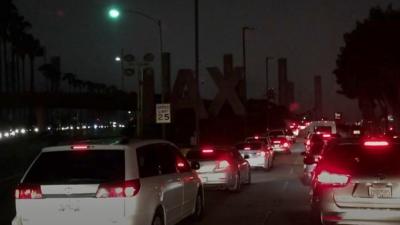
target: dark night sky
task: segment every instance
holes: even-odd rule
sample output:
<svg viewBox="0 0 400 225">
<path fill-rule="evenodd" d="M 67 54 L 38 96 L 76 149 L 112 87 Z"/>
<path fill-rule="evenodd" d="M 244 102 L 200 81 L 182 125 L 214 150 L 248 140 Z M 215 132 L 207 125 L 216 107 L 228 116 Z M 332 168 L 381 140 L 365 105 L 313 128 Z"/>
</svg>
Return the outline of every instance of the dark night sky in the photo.
<svg viewBox="0 0 400 225">
<path fill-rule="evenodd" d="M 353 29 L 356 21 L 366 17 L 370 8 L 377 5 L 386 6 L 393 1 L 387 0 L 200 0 L 200 30 L 201 78 L 204 82 L 201 95 L 210 98 L 215 95 L 216 89 L 205 68 L 209 66 L 222 66 L 222 57 L 224 53 L 234 53 L 237 66 L 241 66 L 241 27 L 246 25 L 256 27 L 255 31 L 248 33 L 248 92 L 251 97 L 261 97 L 265 90 L 264 56 L 288 57 L 288 77 L 296 83 L 296 98 L 303 111 L 313 106 L 312 77 L 318 74 L 323 75 L 324 93 L 324 111 L 330 115 L 335 111 L 343 111 L 346 118 L 355 119 L 359 116 L 356 103 L 336 94 L 337 87 L 332 73 L 339 49 L 343 44 L 343 34 Z M 78 74 L 81 79 L 85 79 L 119 85 L 119 65 L 113 60 L 122 47 L 139 57 L 148 52 L 158 53 L 158 38 L 157 27 L 151 22 L 136 15 L 124 15 L 118 22 L 107 19 L 106 8 L 113 4 L 125 8 L 142 11 L 161 19 L 164 23 L 165 49 L 172 53 L 173 75 L 180 68 L 194 68 L 193 4 L 192 0 L 130 0 L 121 1 L 79 0 L 14 0 L 21 12 L 33 25 L 33 32 L 47 48 L 48 54 L 62 56 L 62 72 L 73 72 Z M 271 66 L 272 86 L 276 89 L 276 61 Z M 137 88 L 133 78 L 129 84 L 130 89 Z M 159 64 L 156 60 L 157 72 Z"/>
</svg>

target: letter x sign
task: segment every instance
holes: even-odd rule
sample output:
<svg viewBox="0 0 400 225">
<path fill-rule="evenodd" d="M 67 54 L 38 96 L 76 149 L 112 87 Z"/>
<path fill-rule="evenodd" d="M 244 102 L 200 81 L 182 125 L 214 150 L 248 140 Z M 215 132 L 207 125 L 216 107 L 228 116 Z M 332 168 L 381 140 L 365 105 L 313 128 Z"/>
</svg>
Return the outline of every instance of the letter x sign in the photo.
<svg viewBox="0 0 400 225">
<path fill-rule="evenodd" d="M 218 94 L 215 97 L 209 109 L 210 113 L 215 116 L 217 116 L 221 110 L 222 107 L 226 101 L 229 103 L 233 110 L 236 115 L 245 115 L 246 111 L 244 106 L 239 97 L 237 91 L 236 93 L 236 88 L 240 81 L 243 76 L 243 68 L 237 67 L 234 69 L 234 73 L 229 76 L 221 74 L 223 73 L 216 67 L 212 67 L 210 68 L 206 68 L 217 86 L 219 90 Z"/>
</svg>

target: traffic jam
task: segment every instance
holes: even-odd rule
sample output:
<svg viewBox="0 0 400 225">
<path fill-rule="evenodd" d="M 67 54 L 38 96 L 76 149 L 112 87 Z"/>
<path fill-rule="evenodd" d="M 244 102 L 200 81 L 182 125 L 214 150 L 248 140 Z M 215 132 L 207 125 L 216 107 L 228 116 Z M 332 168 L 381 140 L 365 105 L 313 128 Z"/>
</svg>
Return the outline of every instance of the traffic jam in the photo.
<svg viewBox="0 0 400 225">
<path fill-rule="evenodd" d="M 334 121 L 309 121 L 304 126 L 293 123 L 286 129 L 275 129 L 251 136 L 232 146 L 207 145 L 197 149 L 182 150 L 172 143 L 158 140 L 133 141 L 125 145 L 118 144 L 106 145 L 93 144 L 88 141 L 73 145 L 49 147 L 43 149 L 29 167 L 15 190 L 16 215 L 11 225 L 38 224 L 134 224 L 153 225 L 176 224 L 186 221 L 199 224 L 207 215 L 207 203 L 204 198 L 210 193 L 231 193 L 238 196 L 246 186 L 252 185 L 252 174 L 256 172 L 268 174 L 275 169 L 274 160 L 285 155 L 297 154 L 303 158 L 303 172 L 299 179 L 309 190 L 309 206 L 310 224 L 400 224 L 400 165 L 398 161 L 400 154 L 400 144 L 397 140 L 397 136 L 391 133 L 375 133 L 366 131 L 360 126 L 338 127 Z M 304 152 L 292 153 L 292 146 L 299 143 L 304 146 Z"/>
</svg>

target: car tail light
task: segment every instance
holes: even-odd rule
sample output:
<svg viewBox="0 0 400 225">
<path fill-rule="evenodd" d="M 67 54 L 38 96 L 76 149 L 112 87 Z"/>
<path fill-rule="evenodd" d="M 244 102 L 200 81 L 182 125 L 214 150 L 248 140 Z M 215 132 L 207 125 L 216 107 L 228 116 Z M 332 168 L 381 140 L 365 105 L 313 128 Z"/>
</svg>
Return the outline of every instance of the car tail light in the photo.
<svg viewBox="0 0 400 225">
<path fill-rule="evenodd" d="M 18 199 L 40 199 L 43 197 L 40 185 L 34 185 L 22 184 L 18 186 L 15 191 L 15 198 Z"/>
<path fill-rule="evenodd" d="M 212 149 L 204 149 L 203 148 L 202 153 L 209 154 L 214 153 L 214 150 Z"/>
<path fill-rule="evenodd" d="M 331 138 L 332 135 L 330 134 L 323 134 L 322 137 L 325 138 Z"/>
<path fill-rule="evenodd" d="M 340 187 L 346 186 L 349 182 L 350 180 L 350 176 L 348 175 L 336 173 L 332 173 L 327 171 L 321 171 L 317 176 L 317 177 L 316 181 L 320 184 L 325 186 Z"/>
<path fill-rule="evenodd" d="M 387 141 L 366 141 L 362 144 L 366 147 L 384 147 L 389 146 L 389 142 Z"/>
<path fill-rule="evenodd" d="M 126 198 L 133 197 L 139 192 L 140 188 L 140 182 L 137 178 L 136 180 L 131 180 L 123 182 L 105 184 L 101 184 L 98 189 L 96 195 L 97 198 Z"/>
<path fill-rule="evenodd" d="M 288 148 L 289 147 L 289 143 L 285 142 L 284 144 L 283 142 L 283 147 Z"/>
<path fill-rule="evenodd" d="M 220 160 L 222 161 L 217 161 L 217 164 L 215 168 L 215 171 L 224 171 L 230 168 L 230 163 L 226 160 Z"/>
<path fill-rule="evenodd" d="M 311 140 L 309 138 L 306 142 L 306 145 L 309 146 L 311 145 Z"/>
<path fill-rule="evenodd" d="M 320 161 L 322 158 L 322 156 L 320 155 L 314 155 L 314 160 L 316 163 Z"/>
<path fill-rule="evenodd" d="M 259 139 L 259 136 L 254 136 L 254 139 L 257 140 Z"/>
<path fill-rule="evenodd" d="M 245 147 L 244 150 L 251 150 L 251 148 L 249 147 Z"/>
</svg>

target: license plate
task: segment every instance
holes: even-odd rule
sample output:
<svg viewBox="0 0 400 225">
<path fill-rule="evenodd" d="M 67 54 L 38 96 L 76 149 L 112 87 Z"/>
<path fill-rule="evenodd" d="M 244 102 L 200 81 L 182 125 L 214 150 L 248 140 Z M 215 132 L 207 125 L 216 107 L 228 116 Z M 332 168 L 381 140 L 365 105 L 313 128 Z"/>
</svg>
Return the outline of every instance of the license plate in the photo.
<svg viewBox="0 0 400 225">
<path fill-rule="evenodd" d="M 373 198 L 391 198 L 392 196 L 392 191 L 391 187 L 376 187 L 372 186 L 370 187 L 369 188 L 369 196 Z"/>
<path fill-rule="evenodd" d="M 59 203 L 58 210 L 59 212 L 68 213 L 75 212 L 79 212 L 80 210 L 80 205 L 78 200 L 69 200 L 64 202 L 60 204 Z"/>
</svg>

